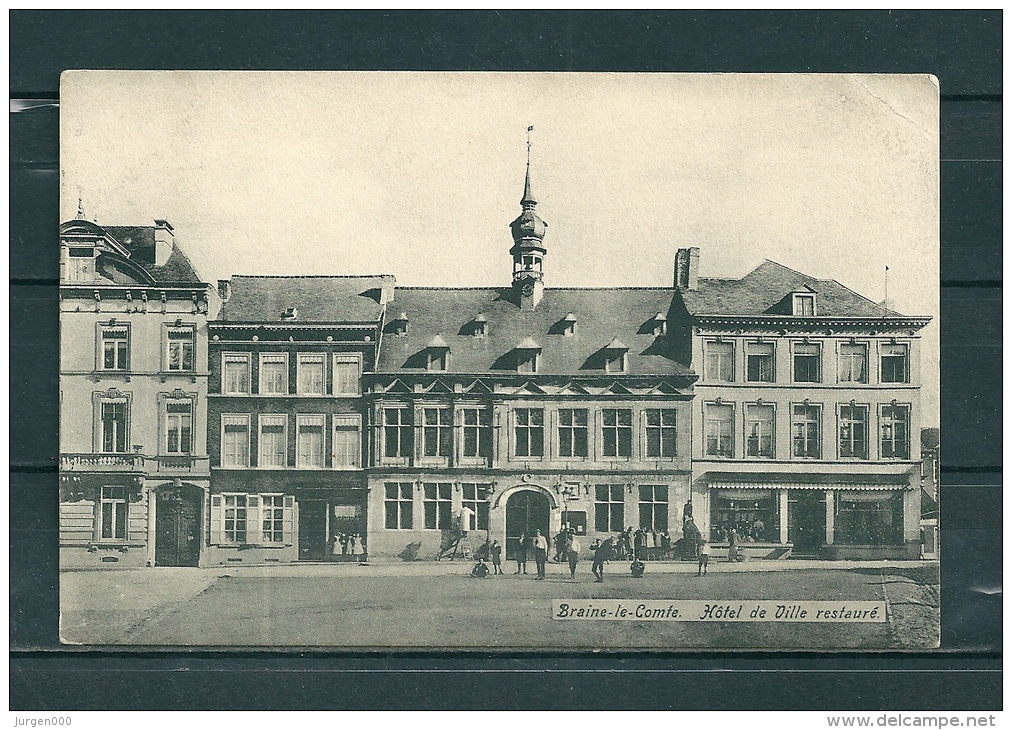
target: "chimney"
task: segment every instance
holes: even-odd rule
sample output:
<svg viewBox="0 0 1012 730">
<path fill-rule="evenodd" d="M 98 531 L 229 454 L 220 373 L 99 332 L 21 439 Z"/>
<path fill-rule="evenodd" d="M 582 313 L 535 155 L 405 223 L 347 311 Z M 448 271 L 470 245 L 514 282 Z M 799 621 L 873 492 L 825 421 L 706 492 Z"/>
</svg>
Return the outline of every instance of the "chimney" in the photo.
<svg viewBox="0 0 1012 730">
<path fill-rule="evenodd" d="M 396 283 L 394 275 L 385 274 L 380 277 L 382 281 L 381 292 L 381 299 L 380 304 L 385 305 L 393 301 L 394 297 Z"/>
<path fill-rule="evenodd" d="M 232 290 L 230 280 L 225 279 L 223 280 L 219 280 L 217 285 L 218 293 L 222 303 L 226 303 L 230 298 Z"/>
<path fill-rule="evenodd" d="M 687 291 L 697 290 L 698 284 L 699 250 L 698 246 L 685 249 L 677 249 L 674 266 L 674 287 L 680 290 Z"/>
<path fill-rule="evenodd" d="M 167 262 L 172 252 L 174 236 L 172 227 L 166 220 L 156 219 L 154 230 L 155 249 L 154 254 L 154 266 L 164 266 Z"/>
</svg>

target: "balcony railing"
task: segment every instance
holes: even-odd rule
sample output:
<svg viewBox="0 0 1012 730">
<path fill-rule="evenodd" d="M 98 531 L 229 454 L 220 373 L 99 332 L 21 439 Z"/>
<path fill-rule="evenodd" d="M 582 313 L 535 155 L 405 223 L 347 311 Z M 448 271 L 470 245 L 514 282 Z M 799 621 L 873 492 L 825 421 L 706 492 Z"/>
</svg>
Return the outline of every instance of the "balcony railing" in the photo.
<svg viewBox="0 0 1012 730">
<path fill-rule="evenodd" d="M 169 474 L 209 474 L 209 457 L 192 455 L 170 455 L 149 456 L 140 454 L 76 453 L 74 454 L 62 454 L 60 460 L 60 470 L 64 472 L 91 472 L 106 473 L 110 472 L 152 474 L 156 473 Z"/>
</svg>

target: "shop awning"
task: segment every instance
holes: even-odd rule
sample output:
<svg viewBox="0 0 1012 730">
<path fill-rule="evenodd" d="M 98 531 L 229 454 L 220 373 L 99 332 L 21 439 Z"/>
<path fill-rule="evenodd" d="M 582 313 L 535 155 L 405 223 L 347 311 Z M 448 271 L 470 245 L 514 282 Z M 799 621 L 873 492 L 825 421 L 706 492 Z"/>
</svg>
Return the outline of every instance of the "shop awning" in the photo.
<svg viewBox="0 0 1012 730">
<path fill-rule="evenodd" d="M 904 489 L 908 484 L 880 484 L 828 483 L 809 483 L 797 482 L 791 483 L 761 484 L 728 483 L 712 482 L 708 485 L 719 492 L 718 496 L 741 499 L 751 499 L 764 498 L 774 491 L 782 489 L 793 490 L 813 490 L 842 489 L 858 491 L 892 491 Z M 741 496 L 741 493 L 754 494 L 762 493 L 762 497 Z"/>
</svg>

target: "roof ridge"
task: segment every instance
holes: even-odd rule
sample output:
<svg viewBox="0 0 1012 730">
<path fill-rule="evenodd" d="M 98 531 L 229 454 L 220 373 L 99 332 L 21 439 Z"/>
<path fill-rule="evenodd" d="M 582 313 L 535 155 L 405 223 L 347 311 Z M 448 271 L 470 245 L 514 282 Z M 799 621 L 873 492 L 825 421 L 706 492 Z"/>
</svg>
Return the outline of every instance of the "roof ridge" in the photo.
<svg viewBox="0 0 1012 730">
<path fill-rule="evenodd" d="M 854 295 L 885 311 L 901 316 L 906 316 L 896 310 L 891 309 L 878 302 L 854 290 L 835 279 L 820 279 L 819 282 L 830 282 L 839 286 Z"/>
<path fill-rule="evenodd" d="M 229 278 L 266 279 L 346 279 L 375 278 L 392 277 L 392 274 L 341 274 L 327 275 L 323 274 L 315 275 L 268 275 L 246 274 L 232 274 Z"/>
<path fill-rule="evenodd" d="M 612 286 L 578 287 L 546 287 L 543 292 L 560 291 L 613 291 L 617 290 L 626 291 L 675 291 L 675 287 L 659 286 Z M 485 291 L 511 289 L 510 285 L 470 286 L 451 287 L 433 286 L 405 286 L 397 285 L 396 290 L 427 291 L 474 291 L 481 290 Z"/>
</svg>

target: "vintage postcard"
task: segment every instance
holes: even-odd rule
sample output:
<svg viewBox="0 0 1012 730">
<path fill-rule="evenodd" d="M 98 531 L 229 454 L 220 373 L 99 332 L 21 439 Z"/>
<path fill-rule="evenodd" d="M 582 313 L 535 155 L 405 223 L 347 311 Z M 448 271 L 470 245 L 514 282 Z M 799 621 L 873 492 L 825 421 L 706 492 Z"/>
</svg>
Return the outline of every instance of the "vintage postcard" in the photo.
<svg viewBox="0 0 1012 730">
<path fill-rule="evenodd" d="M 702 75 L 539 73 L 302 73 L 77 71 L 63 74 L 61 99 L 60 314 L 61 318 L 60 559 L 62 640 L 85 645 L 483 649 L 923 649 L 938 646 L 939 181 L 937 80 L 925 75 Z"/>
</svg>

